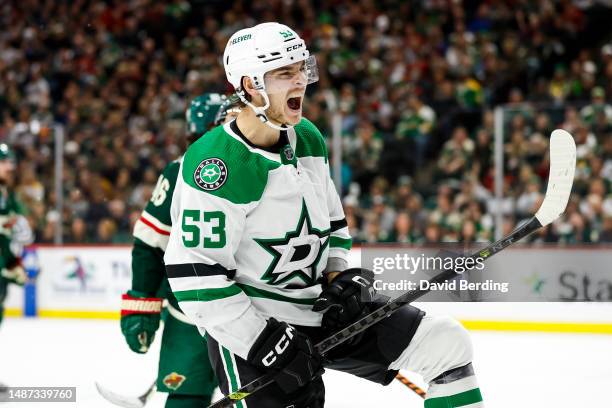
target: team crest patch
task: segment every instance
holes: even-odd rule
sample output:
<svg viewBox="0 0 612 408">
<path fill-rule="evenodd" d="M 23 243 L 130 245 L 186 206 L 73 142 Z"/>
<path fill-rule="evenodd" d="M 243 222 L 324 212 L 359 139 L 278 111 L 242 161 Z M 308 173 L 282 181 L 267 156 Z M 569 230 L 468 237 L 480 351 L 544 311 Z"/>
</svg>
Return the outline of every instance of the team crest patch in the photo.
<svg viewBox="0 0 612 408">
<path fill-rule="evenodd" d="M 283 152 L 285 156 L 288 161 L 292 161 L 294 158 L 294 152 L 290 145 L 286 145 L 283 150 Z"/>
<path fill-rule="evenodd" d="M 228 173 L 226 165 L 221 159 L 215 158 L 208 158 L 210 159 L 203 160 L 197 167 L 194 173 L 194 180 L 197 185 L 204 190 L 211 191 L 219 189 L 224 184 L 227 179 Z"/>
<path fill-rule="evenodd" d="M 183 383 L 186 379 L 186 376 L 184 376 L 175 372 L 173 372 L 163 378 L 163 382 L 166 387 L 172 390 L 177 390 Z"/>
</svg>

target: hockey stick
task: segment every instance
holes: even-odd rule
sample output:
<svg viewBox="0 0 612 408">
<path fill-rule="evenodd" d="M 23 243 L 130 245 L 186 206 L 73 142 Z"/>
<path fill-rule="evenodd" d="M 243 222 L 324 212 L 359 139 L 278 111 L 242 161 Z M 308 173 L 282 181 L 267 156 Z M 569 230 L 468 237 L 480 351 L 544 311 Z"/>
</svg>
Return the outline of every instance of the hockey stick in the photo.
<svg viewBox="0 0 612 408">
<path fill-rule="evenodd" d="M 398 373 L 395 378 L 403 384 L 407 386 L 409 388 L 419 396 L 424 399 L 426 396 L 426 392 L 400 373 L 398 371 Z"/>
<path fill-rule="evenodd" d="M 484 249 L 474 253 L 470 257 L 487 259 L 542 227 L 548 225 L 564 212 L 570 195 L 573 182 L 576 162 L 576 147 L 572 136 L 565 130 L 558 129 L 552 132 L 550 143 L 550 165 L 549 178 L 545 197 L 539 209 L 531 219 L 517 228 L 507 236 L 495 242 Z M 460 275 L 453 270 L 446 270 L 429 280 L 430 285 L 425 289 L 419 289 L 408 292 L 391 301 L 342 330 L 322 341 L 315 346 L 318 353 L 323 354 L 352 337 L 386 318 L 405 304 L 410 303 L 429 292 L 432 287 L 431 283 L 441 283 Z M 213 403 L 209 408 L 223 408 L 230 407 L 234 404 L 273 382 L 273 373 L 268 373 L 252 381 L 236 391 Z"/>
<path fill-rule="evenodd" d="M 95 385 L 98 391 L 102 397 L 111 403 L 118 406 L 126 408 L 143 408 L 151 397 L 157 391 L 156 382 L 155 382 L 148 388 L 146 392 L 141 395 L 137 397 L 124 396 L 116 393 L 107 389 L 96 382 Z"/>
</svg>

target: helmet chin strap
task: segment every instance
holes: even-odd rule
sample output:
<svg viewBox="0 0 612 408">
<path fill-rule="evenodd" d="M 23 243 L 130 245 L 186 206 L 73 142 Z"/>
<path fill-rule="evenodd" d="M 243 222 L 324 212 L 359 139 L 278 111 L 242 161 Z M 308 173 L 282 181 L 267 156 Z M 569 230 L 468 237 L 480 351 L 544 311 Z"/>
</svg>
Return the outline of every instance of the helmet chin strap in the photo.
<svg viewBox="0 0 612 408">
<path fill-rule="evenodd" d="M 237 93 L 242 102 L 252 109 L 261 122 L 274 129 L 279 130 L 286 130 L 294 127 L 293 125 L 285 124 L 280 125 L 280 126 L 273 123 L 269 120 L 265 112 L 270 106 L 269 98 L 265 90 L 257 90 L 264 99 L 265 103 L 264 107 L 258 107 L 254 105 L 245 98 L 243 89 Z"/>
</svg>

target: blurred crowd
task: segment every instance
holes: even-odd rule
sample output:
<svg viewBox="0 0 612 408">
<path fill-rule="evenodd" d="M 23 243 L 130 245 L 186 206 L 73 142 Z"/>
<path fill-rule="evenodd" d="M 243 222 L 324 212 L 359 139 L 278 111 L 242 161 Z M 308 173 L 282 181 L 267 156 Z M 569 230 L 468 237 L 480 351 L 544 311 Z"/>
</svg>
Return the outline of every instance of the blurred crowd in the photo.
<svg viewBox="0 0 612 408">
<path fill-rule="evenodd" d="M 0 111 L 0 140 L 15 148 L 19 161 L 14 184 L 27 206 L 37 242 L 52 242 L 57 227 L 63 225 L 63 242 L 96 243 L 122 243 L 131 241 L 131 230 L 166 163 L 180 155 L 185 146 L 184 111 L 190 99 L 204 92 L 230 92 L 220 59 L 228 37 L 238 29 L 265 21 L 280 21 L 299 31 L 318 60 L 320 81 L 309 89 L 304 113 L 329 137 L 333 113 L 340 113 L 343 142 L 342 195 L 349 226 L 355 242 L 404 242 L 408 243 L 489 241 L 493 238 L 494 214 L 501 210 L 505 232 L 533 213 L 542 199 L 548 174 L 548 137 L 557 126 L 573 132 L 578 146 L 578 165 L 574 193 L 564 217 L 531 239 L 538 242 L 612 242 L 612 37 L 609 32 L 612 10 L 591 1 L 469 1 L 465 0 L 375 1 L 258 0 L 229 2 L 196 0 L 56 1 L 23 0 L 1 4 L 0 10 Z M 494 199 L 494 106 L 505 104 L 503 119 L 504 183 L 502 201 Z M 57 213 L 54 186 L 54 125 L 64 128 L 63 213 Z"/>
</svg>

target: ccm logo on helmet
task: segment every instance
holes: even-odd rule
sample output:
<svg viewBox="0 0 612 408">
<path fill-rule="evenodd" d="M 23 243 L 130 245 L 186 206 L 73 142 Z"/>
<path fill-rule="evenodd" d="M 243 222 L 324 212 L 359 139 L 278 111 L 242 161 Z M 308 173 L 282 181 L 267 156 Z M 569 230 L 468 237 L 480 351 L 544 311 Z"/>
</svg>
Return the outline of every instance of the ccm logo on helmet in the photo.
<svg viewBox="0 0 612 408">
<path fill-rule="evenodd" d="M 286 51 L 288 52 L 301 48 L 305 44 L 301 43 L 286 48 Z"/>
<path fill-rule="evenodd" d="M 285 333 L 280 339 L 275 346 L 262 360 L 263 365 L 267 367 L 271 366 L 277 359 L 287 348 L 289 344 L 289 340 L 294 337 L 294 330 L 295 330 L 292 326 L 288 326 Z"/>
</svg>

